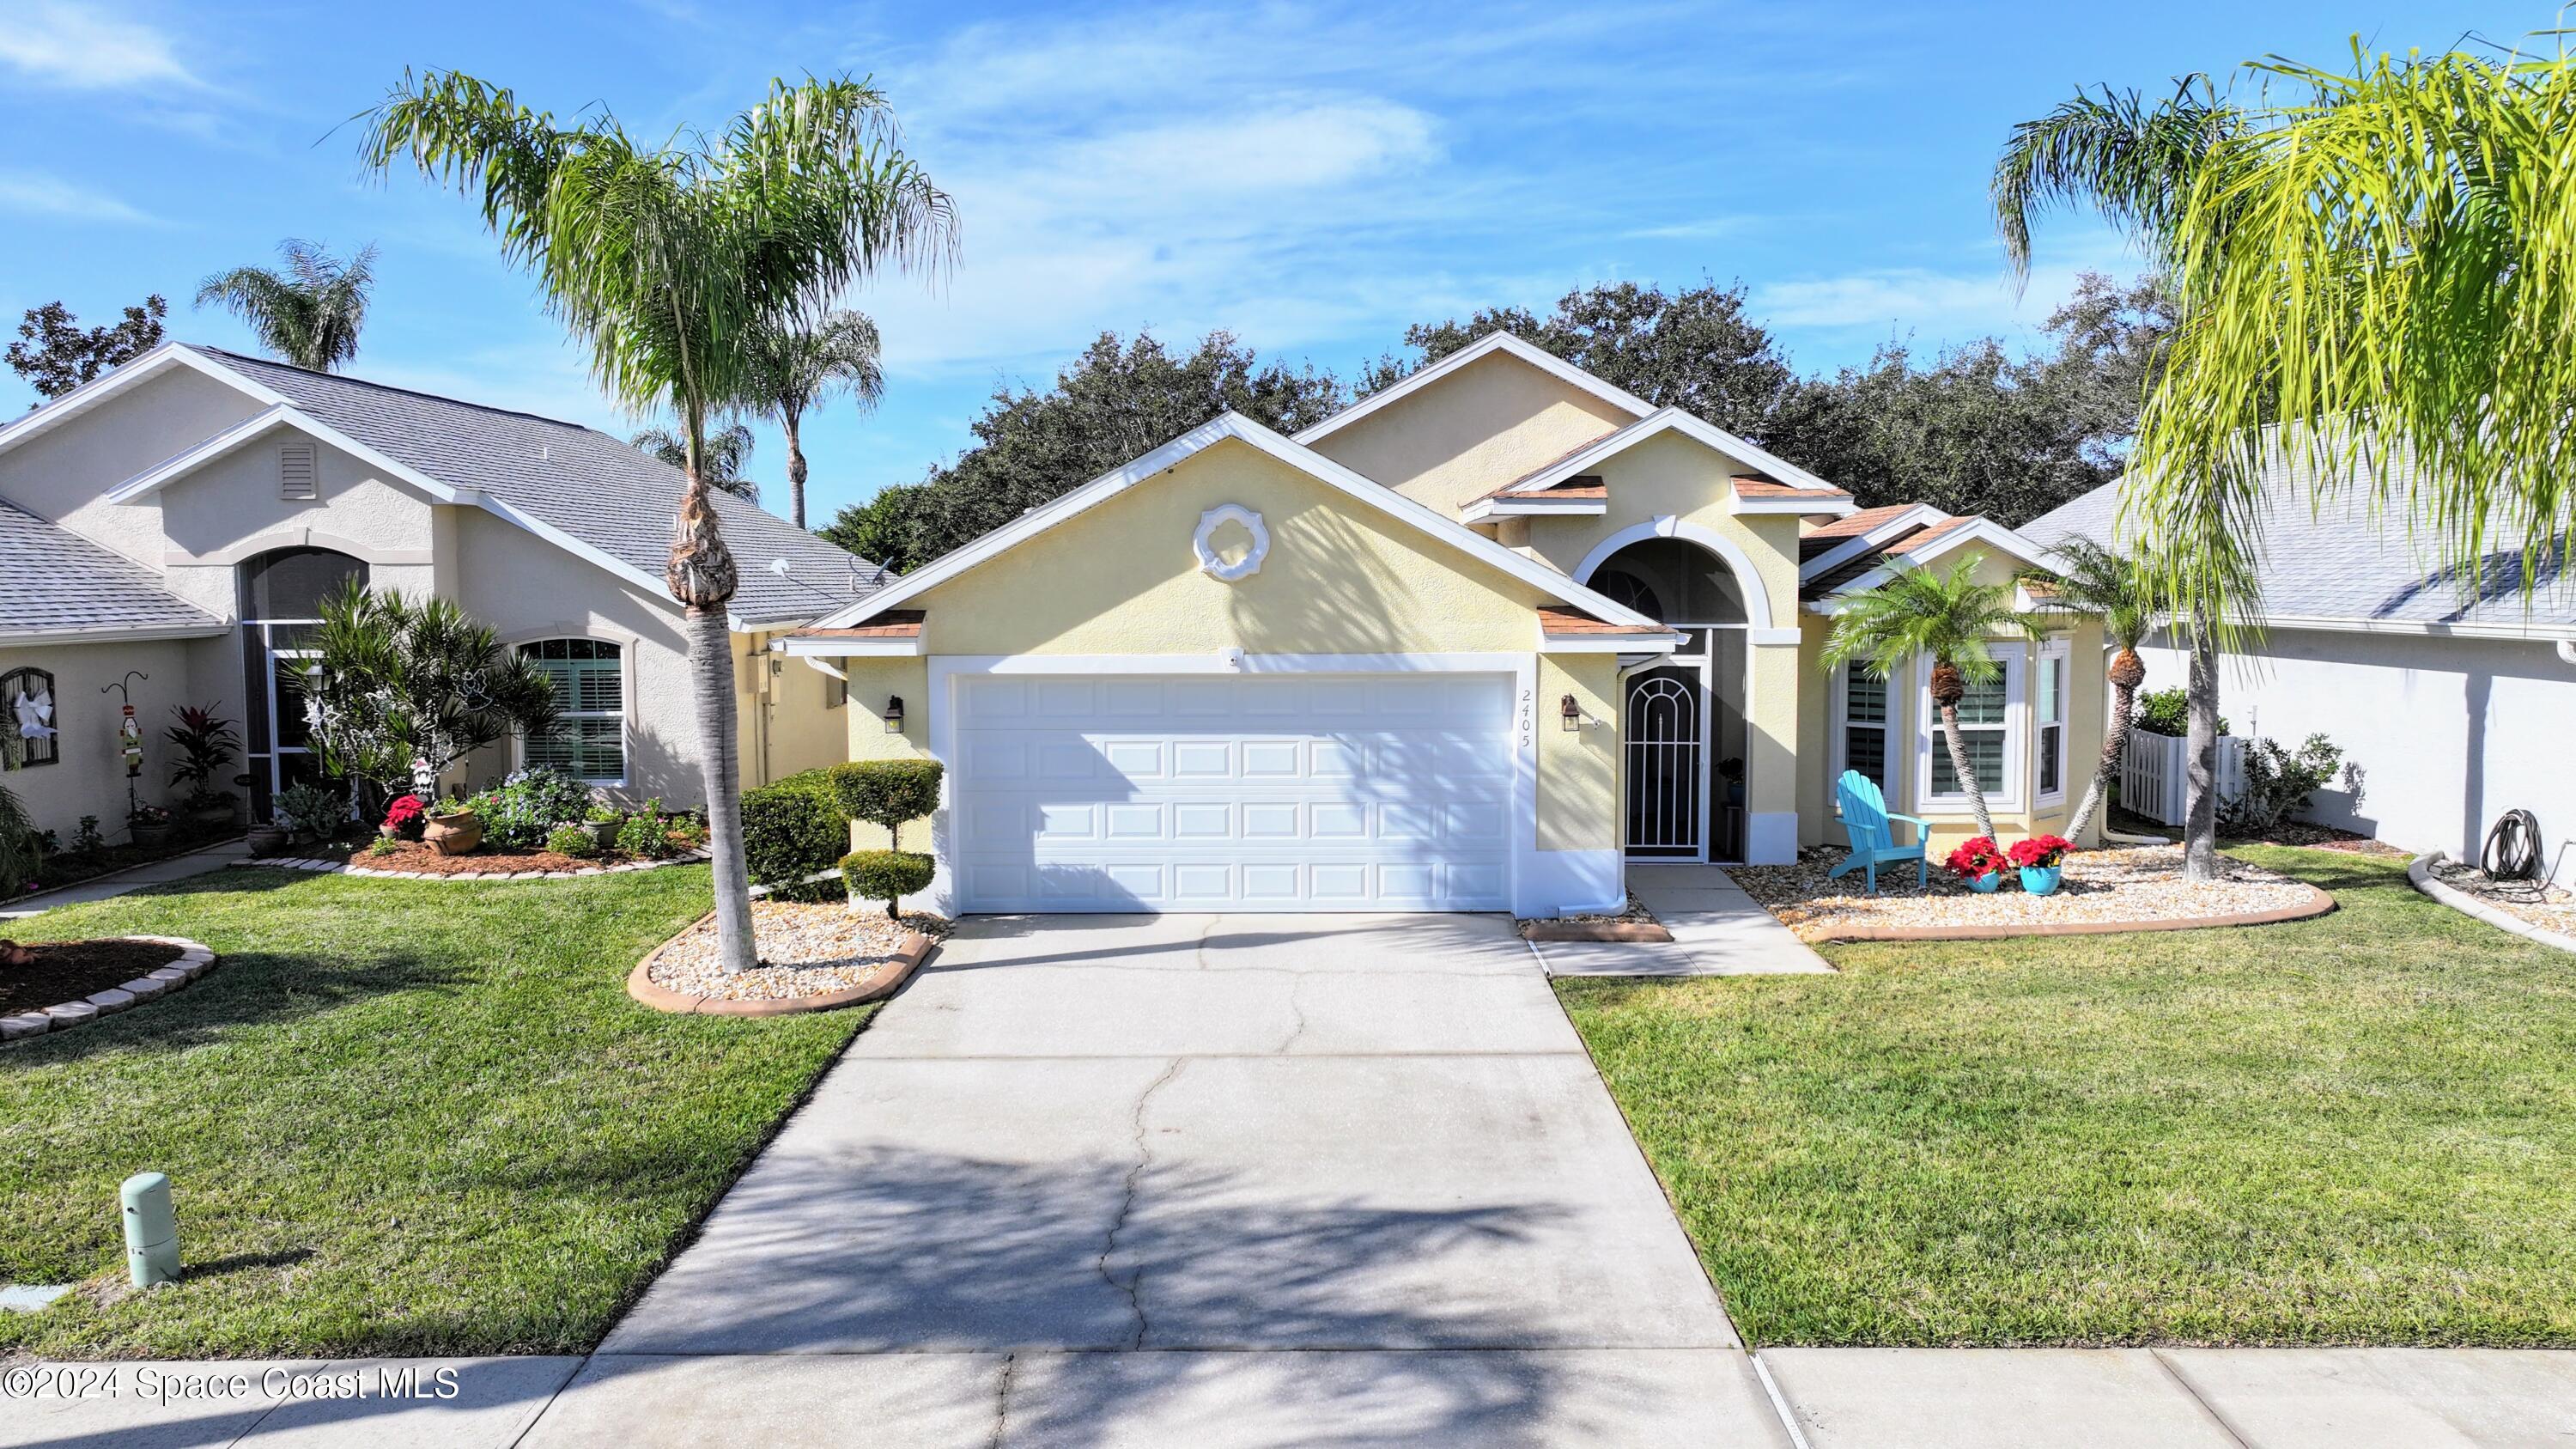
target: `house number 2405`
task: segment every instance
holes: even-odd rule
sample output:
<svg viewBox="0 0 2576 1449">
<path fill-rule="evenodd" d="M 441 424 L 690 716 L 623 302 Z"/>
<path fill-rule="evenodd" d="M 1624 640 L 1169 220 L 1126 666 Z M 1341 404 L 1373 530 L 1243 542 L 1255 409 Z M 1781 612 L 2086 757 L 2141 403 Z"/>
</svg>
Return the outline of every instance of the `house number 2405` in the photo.
<svg viewBox="0 0 2576 1449">
<path fill-rule="evenodd" d="M 1520 747 L 1525 750 L 1534 746 L 1534 691 L 1525 688 L 1520 695 L 1518 713 L 1518 727 Z"/>
</svg>

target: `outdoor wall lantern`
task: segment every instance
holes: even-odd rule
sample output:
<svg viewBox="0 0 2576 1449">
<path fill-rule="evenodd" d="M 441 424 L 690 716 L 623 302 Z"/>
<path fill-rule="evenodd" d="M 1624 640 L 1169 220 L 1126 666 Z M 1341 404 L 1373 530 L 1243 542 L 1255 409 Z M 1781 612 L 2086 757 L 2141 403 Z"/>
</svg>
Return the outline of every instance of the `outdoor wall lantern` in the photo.
<svg viewBox="0 0 2576 1449">
<path fill-rule="evenodd" d="M 904 725 L 904 706 L 900 696 L 889 696 L 883 715 L 887 734 L 902 734 Z"/>
<path fill-rule="evenodd" d="M 1562 696 L 1560 708 L 1561 727 L 1565 732 L 1577 732 L 1581 726 L 1581 714 L 1575 696 L 1569 693 Z"/>
</svg>

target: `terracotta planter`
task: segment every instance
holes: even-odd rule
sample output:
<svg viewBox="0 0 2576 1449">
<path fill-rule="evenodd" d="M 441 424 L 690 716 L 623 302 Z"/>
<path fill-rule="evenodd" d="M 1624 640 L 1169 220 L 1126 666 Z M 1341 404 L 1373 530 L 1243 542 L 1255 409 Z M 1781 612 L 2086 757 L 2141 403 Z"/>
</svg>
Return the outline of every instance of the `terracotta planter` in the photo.
<svg viewBox="0 0 2576 1449">
<path fill-rule="evenodd" d="M 435 814 L 428 816 L 423 839 L 440 854 L 452 856 L 466 854 L 478 846 L 483 834 L 483 823 L 473 811 L 465 810 L 443 815 Z"/>
</svg>

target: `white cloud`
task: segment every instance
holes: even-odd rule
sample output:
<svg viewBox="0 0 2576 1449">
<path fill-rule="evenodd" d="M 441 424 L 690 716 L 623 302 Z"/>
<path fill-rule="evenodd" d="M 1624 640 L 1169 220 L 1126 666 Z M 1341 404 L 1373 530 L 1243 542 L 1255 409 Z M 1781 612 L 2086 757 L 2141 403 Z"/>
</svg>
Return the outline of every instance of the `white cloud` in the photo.
<svg viewBox="0 0 2576 1449">
<path fill-rule="evenodd" d="M 46 174 L 0 170 L 0 210 L 77 219 L 151 225 L 165 224 L 162 220 L 106 194 Z"/>
<path fill-rule="evenodd" d="M 1895 269 L 1818 279 L 1765 284 L 1754 289 L 1750 297 L 1755 314 L 1779 325 L 1833 327 L 1903 323 L 1914 325 L 2005 317 L 2017 310 L 2011 288 L 2000 271 L 1970 276 L 1945 274 L 1922 269 Z"/>
<path fill-rule="evenodd" d="M 78 89 L 117 89 L 161 84 L 199 87 L 199 80 L 178 58 L 173 41 L 152 27 L 58 0 L 11 0 L 0 4 L 0 62 L 47 83 Z"/>
</svg>

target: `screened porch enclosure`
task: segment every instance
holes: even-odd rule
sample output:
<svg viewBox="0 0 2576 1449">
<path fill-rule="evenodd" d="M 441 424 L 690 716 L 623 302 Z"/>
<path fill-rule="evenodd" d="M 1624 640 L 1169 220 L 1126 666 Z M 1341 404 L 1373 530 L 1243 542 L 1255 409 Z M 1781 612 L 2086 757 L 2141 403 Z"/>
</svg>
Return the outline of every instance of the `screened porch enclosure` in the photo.
<svg viewBox="0 0 2576 1449">
<path fill-rule="evenodd" d="M 1684 637 L 1679 650 L 1626 677 L 1623 708 L 1623 850 L 1632 860 L 1741 861 L 1745 850 L 1748 641 L 1743 586 L 1727 563 L 1687 540 L 1657 538 L 1630 545 L 1604 560 L 1587 582 L 1610 598 L 1675 627 Z"/>
</svg>

